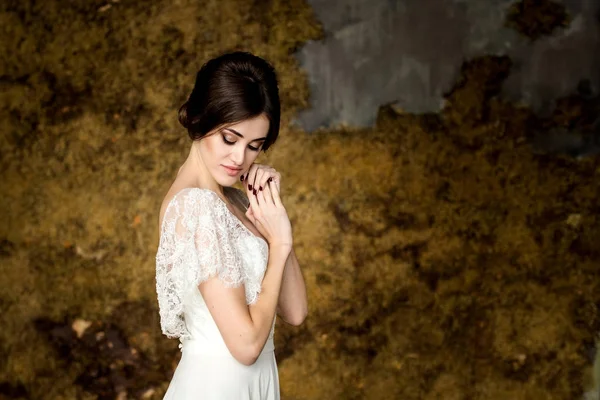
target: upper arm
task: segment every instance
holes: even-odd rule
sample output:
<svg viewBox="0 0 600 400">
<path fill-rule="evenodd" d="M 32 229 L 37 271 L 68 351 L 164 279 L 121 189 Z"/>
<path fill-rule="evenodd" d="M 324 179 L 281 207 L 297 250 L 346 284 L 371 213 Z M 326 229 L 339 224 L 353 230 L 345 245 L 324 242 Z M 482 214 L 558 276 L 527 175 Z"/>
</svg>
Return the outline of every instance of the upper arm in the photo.
<svg viewBox="0 0 600 400">
<path fill-rule="evenodd" d="M 244 261 L 230 228 L 230 222 L 226 218 L 228 212 L 220 202 L 215 202 L 216 206 L 209 210 L 205 210 L 195 231 L 194 240 L 194 246 L 199 257 L 197 266 L 201 272 L 201 279 L 197 280 L 197 286 L 231 354 L 240 362 L 247 365 L 252 364 L 258 355 L 253 325 L 247 304 L 248 296 L 245 285 Z"/>
<path fill-rule="evenodd" d="M 246 302 L 245 289 L 243 285 L 236 287 L 227 287 L 219 278 L 211 278 L 199 284 L 199 289 L 203 297 L 208 309 L 216 324 L 223 338 L 226 345 L 233 357 L 243 364 L 248 365 L 254 363 L 259 353 L 255 339 L 253 325 Z"/>
</svg>

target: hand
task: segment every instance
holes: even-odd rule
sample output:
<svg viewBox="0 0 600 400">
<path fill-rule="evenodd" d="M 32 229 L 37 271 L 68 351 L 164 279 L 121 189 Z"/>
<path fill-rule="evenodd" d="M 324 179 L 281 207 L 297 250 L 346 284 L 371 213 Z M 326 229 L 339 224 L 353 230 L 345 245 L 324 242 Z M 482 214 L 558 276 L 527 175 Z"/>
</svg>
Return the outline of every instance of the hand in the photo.
<svg viewBox="0 0 600 400">
<path fill-rule="evenodd" d="M 269 179 L 271 183 L 276 185 L 278 193 L 280 193 L 280 187 L 281 175 L 273 168 L 267 165 L 253 163 L 247 173 L 242 175 L 242 183 L 248 191 L 250 189 L 251 194 L 255 194 L 263 188 L 264 189 Z"/>
<path fill-rule="evenodd" d="M 247 189 L 250 205 L 246 213 L 248 218 L 265 238 L 269 244 L 270 247 L 281 246 L 291 250 L 292 246 L 292 235 L 291 224 L 288 216 L 279 196 L 278 186 L 269 181 L 263 188 L 263 190 L 259 190 L 256 195 L 250 193 L 248 187 Z"/>
</svg>

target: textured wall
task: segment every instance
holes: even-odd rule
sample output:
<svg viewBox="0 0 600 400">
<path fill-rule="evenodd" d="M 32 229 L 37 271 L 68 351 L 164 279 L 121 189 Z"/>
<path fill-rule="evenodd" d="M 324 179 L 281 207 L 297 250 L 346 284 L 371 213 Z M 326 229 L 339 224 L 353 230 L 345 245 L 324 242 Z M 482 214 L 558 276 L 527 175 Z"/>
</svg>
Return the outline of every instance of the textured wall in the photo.
<svg viewBox="0 0 600 400">
<path fill-rule="evenodd" d="M 470 62 L 440 115 L 413 116 L 382 109 L 376 128 L 327 130 L 312 136 L 287 124 L 308 99 L 307 85 L 292 53 L 305 41 L 319 37 L 319 29 L 305 0 L 147 0 L 143 2 L 94 0 L 87 2 L 4 0 L 0 4 L 0 169 L 0 400 L 68 400 L 161 399 L 179 358 L 178 342 L 160 334 L 154 276 L 160 202 L 189 150 L 189 138 L 177 122 L 177 110 L 191 89 L 198 66 L 212 56 L 233 49 L 246 49 L 271 59 L 279 72 L 284 113 L 281 135 L 273 149 L 259 159 L 282 172 L 282 197 L 294 228 L 294 245 L 307 283 L 310 315 L 300 328 L 278 322 L 275 338 L 283 400 L 460 399 L 485 400 L 571 400 L 581 398 L 593 355 L 582 352 L 600 329 L 599 224 L 600 157 L 573 158 L 533 154 L 524 137 L 531 110 L 489 97 L 502 86 L 498 79 L 509 64 L 502 58 L 486 57 Z M 574 102 L 572 112 L 556 115 L 555 124 L 577 119 L 580 107 Z"/>
<path fill-rule="evenodd" d="M 311 89 L 311 108 L 300 115 L 298 121 L 308 131 L 319 127 L 346 124 L 356 126 L 369 126 L 374 122 L 379 105 L 394 103 L 405 111 L 419 113 L 439 111 L 443 104 L 443 95 L 457 78 L 463 61 L 484 55 L 507 55 L 513 60 L 513 68 L 503 90 L 505 96 L 512 100 L 521 100 L 538 111 L 546 111 L 551 108 L 554 99 L 574 92 L 581 80 L 588 79 L 597 90 L 600 80 L 600 56 L 598 52 L 600 41 L 598 18 L 600 2 L 593 0 L 565 0 L 564 4 L 571 20 L 567 28 L 555 30 L 551 36 L 545 36 L 533 41 L 505 25 L 507 12 L 515 0 L 309 0 L 324 28 L 326 35 L 324 40 L 308 42 L 296 55 L 308 73 Z"/>
</svg>

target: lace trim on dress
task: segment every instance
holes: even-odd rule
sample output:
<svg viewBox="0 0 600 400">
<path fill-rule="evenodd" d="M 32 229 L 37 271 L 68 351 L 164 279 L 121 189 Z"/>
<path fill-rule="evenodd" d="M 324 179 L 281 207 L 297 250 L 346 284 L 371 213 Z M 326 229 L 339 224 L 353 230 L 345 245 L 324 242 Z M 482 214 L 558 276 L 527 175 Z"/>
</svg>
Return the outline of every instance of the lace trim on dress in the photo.
<svg viewBox="0 0 600 400">
<path fill-rule="evenodd" d="M 183 303 L 186 296 L 202 282 L 216 276 L 228 287 L 237 287 L 244 284 L 247 304 L 251 304 L 256 301 L 260 292 L 268 255 L 268 245 L 263 239 L 256 236 L 235 217 L 216 193 L 208 189 L 194 188 L 186 188 L 176 194 L 170 201 L 164 214 L 156 260 L 156 285 L 162 333 L 171 338 L 188 338 L 189 334 L 183 316 Z M 261 246 L 255 245 L 258 238 Z"/>
</svg>

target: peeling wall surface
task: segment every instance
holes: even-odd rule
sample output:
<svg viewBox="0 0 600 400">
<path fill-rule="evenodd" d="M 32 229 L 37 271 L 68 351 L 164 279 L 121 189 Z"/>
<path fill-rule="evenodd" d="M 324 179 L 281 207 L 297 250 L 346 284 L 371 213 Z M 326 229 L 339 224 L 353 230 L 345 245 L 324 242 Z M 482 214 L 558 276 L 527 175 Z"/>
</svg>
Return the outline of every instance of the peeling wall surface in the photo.
<svg viewBox="0 0 600 400">
<path fill-rule="evenodd" d="M 331 96 L 316 101 L 315 126 L 357 116 L 371 121 L 381 101 L 401 101 L 424 110 L 444 107 L 439 114 L 416 115 L 381 106 L 373 129 L 324 129 L 312 135 L 288 123 L 307 102 L 309 85 L 293 54 L 302 44 L 322 37 L 322 30 L 306 0 L 258 0 L 36 1 L 7 0 L 0 2 L 0 195 L 0 309 L 0 400 L 67 400 L 162 399 L 182 355 L 178 343 L 162 334 L 156 288 L 156 255 L 161 236 L 160 210 L 171 185 L 190 152 L 191 141 L 176 114 L 194 86 L 195 75 L 202 62 L 233 49 L 246 49 L 273 62 L 279 78 L 282 112 L 280 134 L 273 148 L 259 154 L 258 163 L 274 167 L 282 175 L 281 196 L 293 228 L 294 247 L 306 284 L 310 316 L 298 327 L 276 318 L 275 347 L 282 400 L 476 399 L 495 400 L 573 400 L 600 388 L 600 354 L 594 372 L 592 365 L 600 322 L 600 207 L 600 156 L 591 154 L 590 145 L 600 144 L 589 131 L 600 111 L 597 97 L 572 96 L 561 98 L 552 114 L 543 121 L 530 108 L 497 98 L 498 91 L 527 83 L 539 88 L 538 81 L 524 79 L 556 57 L 570 67 L 569 46 L 553 51 L 553 44 L 572 39 L 567 32 L 529 44 L 512 31 L 499 29 L 507 3 L 426 1 L 400 3 L 367 1 L 338 9 L 332 1 L 317 8 L 329 29 L 328 38 L 303 49 L 321 49 L 326 60 L 312 59 L 314 66 L 329 66 L 312 74 L 313 93 Z M 472 54 L 515 51 L 517 42 L 530 61 L 512 68 L 508 57 L 482 56 L 460 63 Z M 555 15 L 581 40 L 597 40 L 576 32 L 588 3 L 579 3 L 567 25 L 563 7 Z M 588 70 L 580 61 L 581 73 L 556 75 L 573 81 L 562 88 L 566 91 Z M 522 17 L 516 27 L 523 32 L 537 25 Z M 329 73 L 329 87 L 313 80 Z M 497 15 L 482 8 L 496 3 Z M 381 39 L 377 23 L 389 34 Z M 580 135 L 569 136 L 577 123 Z M 542 83 L 552 76 L 535 75 Z M 541 5 L 551 0 L 526 0 Z M 444 98 L 442 88 L 453 86 Z"/>
<path fill-rule="evenodd" d="M 463 61 L 483 55 L 508 55 L 514 63 L 511 73 L 503 88 L 503 96 L 514 101 L 521 101 L 540 113 L 549 112 L 555 99 L 575 92 L 580 81 L 588 79 L 593 90 L 597 91 L 600 83 L 600 25 L 599 21 L 600 3 L 596 0 L 567 0 L 563 2 L 571 19 L 568 27 L 533 41 L 505 25 L 507 12 L 513 0 L 309 0 L 324 28 L 324 40 L 308 42 L 296 55 L 308 74 L 311 91 L 311 107 L 299 115 L 298 122 L 306 130 L 343 125 L 363 127 L 373 125 L 379 105 L 394 103 L 403 110 L 415 113 L 438 112 L 443 106 L 443 95 L 456 80 Z"/>
</svg>

